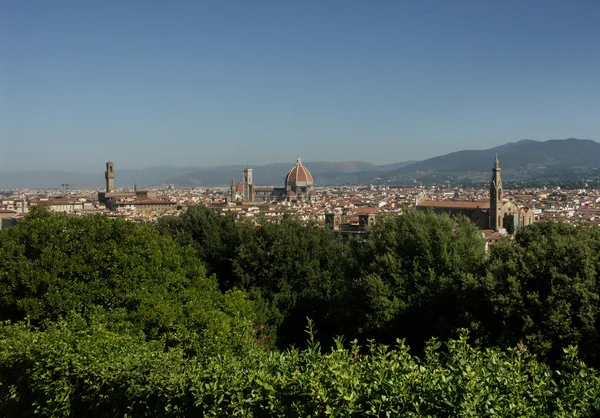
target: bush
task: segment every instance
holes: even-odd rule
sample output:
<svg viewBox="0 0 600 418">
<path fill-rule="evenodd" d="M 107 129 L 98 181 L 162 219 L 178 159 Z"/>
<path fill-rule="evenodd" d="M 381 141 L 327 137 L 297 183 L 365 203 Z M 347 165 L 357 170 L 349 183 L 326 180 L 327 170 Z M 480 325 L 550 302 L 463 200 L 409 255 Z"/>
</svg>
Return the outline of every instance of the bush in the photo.
<svg viewBox="0 0 600 418">
<path fill-rule="evenodd" d="M 427 346 L 425 359 L 420 360 L 410 355 L 402 341 L 393 349 L 374 344 L 363 354 L 356 345 L 346 350 L 341 343 L 331 352 L 321 354 L 318 343 L 311 340 L 308 349 L 269 353 L 259 349 L 250 350 L 244 358 L 225 355 L 206 358 L 185 359 L 178 350 L 166 352 L 160 342 L 147 342 L 135 335 L 111 332 L 102 323 L 88 322 L 74 316 L 70 321 L 62 320 L 42 331 L 32 330 L 26 324 L 0 325 L 0 414 L 4 416 L 220 416 L 427 416 L 587 416 L 600 406 L 600 376 L 577 359 L 574 347 L 567 350 L 561 367 L 552 371 L 521 347 L 504 351 L 472 348 L 467 342 L 467 334 L 447 343 L 447 354 L 440 353 L 440 344 L 433 339 Z"/>
</svg>

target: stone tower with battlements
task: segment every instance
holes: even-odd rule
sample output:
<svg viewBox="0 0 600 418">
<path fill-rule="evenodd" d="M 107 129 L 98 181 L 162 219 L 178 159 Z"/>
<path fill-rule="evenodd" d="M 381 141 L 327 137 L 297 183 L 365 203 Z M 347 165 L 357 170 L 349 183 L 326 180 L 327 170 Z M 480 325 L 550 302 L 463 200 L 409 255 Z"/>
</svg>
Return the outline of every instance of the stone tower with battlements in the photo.
<svg viewBox="0 0 600 418">
<path fill-rule="evenodd" d="M 494 164 L 492 180 L 490 186 L 490 207 L 489 211 L 490 215 L 490 229 L 497 231 L 504 228 L 503 223 L 503 204 L 502 197 L 503 189 L 501 175 L 501 170 L 499 166 L 499 160 L 497 154 L 496 156 Z"/>
<path fill-rule="evenodd" d="M 113 191 L 114 191 L 114 164 L 110 161 L 109 160 L 106 164 L 106 170 L 105 174 L 106 184 L 106 192 L 109 193 Z"/>
</svg>

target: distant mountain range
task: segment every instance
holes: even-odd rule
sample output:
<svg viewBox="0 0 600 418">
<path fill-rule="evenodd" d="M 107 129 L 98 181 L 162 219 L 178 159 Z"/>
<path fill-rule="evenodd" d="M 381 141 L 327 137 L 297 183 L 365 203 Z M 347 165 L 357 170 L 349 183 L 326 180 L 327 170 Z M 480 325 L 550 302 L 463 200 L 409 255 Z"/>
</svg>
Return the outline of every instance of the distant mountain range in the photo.
<svg viewBox="0 0 600 418">
<path fill-rule="evenodd" d="M 545 181 L 600 177 L 600 144 L 591 140 L 570 138 L 562 140 L 537 141 L 524 140 L 484 150 L 464 150 L 420 161 L 409 161 L 383 165 L 376 165 L 362 161 L 338 162 L 304 162 L 305 166 L 310 170 L 318 186 L 352 184 L 392 184 L 403 185 L 419 183 L 439 183 L 444 182 L 461 183 L 489 181 L 495 155 L 499 156 L 504 180 L 536 180 Z M 207 168 L 162 166 L 136 170 L 128 169 L 119 170 L 117 163 L 115 181 L 116 187 L 131 187 L 136 183 L 141 187 L 157 186 L 171 184 L 182 187 L 196 187 L 220 186 L 230 184 L 233 175 L 239 183 L 244 165 L 232 165 Z M 61 183 L 82 183 L 78 187 L 103 187 L 104 175 L 102 168 L 96 173 L 54 172 L 42 172 L 0 173 L 0 189 L 25 188 L 61 188 Z M 294 162 L 252 166 L 254 182 L 259 185 L 282 186 L 287 173 L 294 164 Z"/>
<path fill-rule="evenodd" d="M 600 177 L 600 144 L 591 140 L 570 138 L 572 139 L 540 141 L 524 140 L 484 150 L 467 150 L 455 152 L 421 161 L 410 161 L 378 166 L 365 162 L 322 163 L 316 162 L 308 162 L 304 164 L 312 173 L 317 185 L 370 184 L 386 184 L 405 185 L 419 183 L 466 183 L 489 182 L 494 159 L 498 154 L 504 180 L 538 180 L 543 181 L 576 179 L 585 176 Z M 214 169 L 206 169 L 175 176 L 166 182 L 184 186 L 222 184 L 226 183 L 221 171 Z M 292 164 L 279 164 L 254 167 L 254 183 L 262 185 L 281 185 Z M 236 171 L 227 173 L 238 176 L 243 166 L 233 167 Z"/>
<path fill-rule="evenodd" d="M 119 169 L 116 164 L 115 173 L 115 184 L 117 188 L 132 187 L 136 183 L 141 187 L 148 187 L 172 184 L 181 187 L 204 187 L 229 185 L 233 175 L 237 182 L 241 181 L 242 170 L 246 165 L 230 165 L 205 168 L 164 166 L 141 169 Z M 97 173 L 88 173 L 61 171 L 29 171 L 10 173 L 0 173 L 0 189 L 46 188 L 53 189 L 60 189 L 63 183 L 76 183 L 74 188 L 99 188 L 105 185 L 103 168 L 102 165 Z M 375 173 L 397 169 L 415 162 L 411 161 L 378 166 L 364 161 L 353 161 L 349 162 L 309 162 L 305 164 L 316 178 L 319 185 L 330 184 L 329 179 L 340 177 L 342 182 L 346 181 L 345 175 L 351 176 L 360 173 L 371 172 Z M 255 183 L 262 185 L 269 185 L 282 186 L 286 175 L 295 162 L 290 163 L 276 163 L 252 167 Z M 321 176 L 328 182 L 321 183 Z"/>
<path fill-rule="evenodd" d="M 495 156 L 498 155 L 502 171 L 503 179 L 516 181 L 533 180 L 547 181 L 560 179 L 567 180 L 593 175 L 600 176 L 600 144 L 591 140 L 570 138 L 562 140 L 535 141 L 531 140 L 524 140 L 484 150 L 470 150 L 460 151 L 428 159 L 405 167 L 390 171 L 381 176 L 380 181 L 391 183 L 406 183 L 410 180 L 425 183 L 449 181 L 454 183 L 488 181 Z"/>
<path fill-rule="evenodd" d="M 351 161 L 349 162 L 307 162 L 303 163 L 310 171 L 318 185 L 346 184 L 366 173 L 379 173 L 402 168 L 416 162 L 410 161 L 378 166 L 364 161 Z M 244 165 L 234 166 L 199 169 L 192 172 L 177 175 L 167 179 L 166 183 L 184 187 L 199 186 L 229 185 L 233 176 L 237 183 L 241 181 L 242 170 Z M 295 163 L 274 163 L 260 166 L 252 166 L 254 183 L 261 185 L 283 186 L 286 175 Z"/>
</svg>

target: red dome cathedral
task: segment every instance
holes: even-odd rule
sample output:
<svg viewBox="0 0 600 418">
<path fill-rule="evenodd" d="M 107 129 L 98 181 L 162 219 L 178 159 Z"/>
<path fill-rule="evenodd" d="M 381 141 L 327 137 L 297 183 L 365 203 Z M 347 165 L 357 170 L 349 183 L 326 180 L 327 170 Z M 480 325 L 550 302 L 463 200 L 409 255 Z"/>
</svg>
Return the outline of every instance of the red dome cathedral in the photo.
<svg viewBox="0 0 600 418">
<path fill-rule="evenodd" d="M 314 189 L 314 183 L 312 175 L 307 168 L 303 166 L 300 157 L 298 157 L 296 164 L 288 173 L 285 180 L 285 187 L 288 197 L 295 197 L 300 200 L 304 200 L 309 196 L 309 192 Z"/>
</svg>

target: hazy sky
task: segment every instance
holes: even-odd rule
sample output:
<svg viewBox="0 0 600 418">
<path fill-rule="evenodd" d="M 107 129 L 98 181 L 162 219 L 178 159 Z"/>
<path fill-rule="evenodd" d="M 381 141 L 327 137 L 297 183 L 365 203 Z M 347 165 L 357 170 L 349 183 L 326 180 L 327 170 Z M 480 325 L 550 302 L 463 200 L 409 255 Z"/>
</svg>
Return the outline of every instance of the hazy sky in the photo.
<svg viewBox="0 0 600 418">
<path fill-rule="evenodd" d="M 379 163 L 421 159 L 463 149 L 482 149 L 526 138 L 538 140 L 573 137 L 600 140 L 600 0 L 550 0 L 488 1 L 476 0 L 404 1 L 331 0 L 215 1 L 0 0 L 0 172 L 28 169 L 104 170 L 104 162 L 110 157 L 120 169 L 158 165 L 201 166 L 295 161 L 297 153 L 306 161 L 364 160 Z"/>
</svg>

